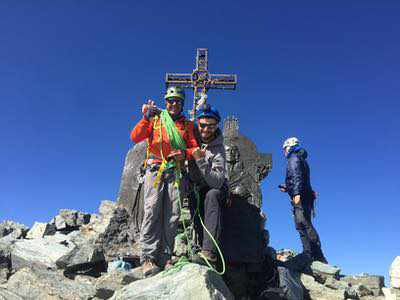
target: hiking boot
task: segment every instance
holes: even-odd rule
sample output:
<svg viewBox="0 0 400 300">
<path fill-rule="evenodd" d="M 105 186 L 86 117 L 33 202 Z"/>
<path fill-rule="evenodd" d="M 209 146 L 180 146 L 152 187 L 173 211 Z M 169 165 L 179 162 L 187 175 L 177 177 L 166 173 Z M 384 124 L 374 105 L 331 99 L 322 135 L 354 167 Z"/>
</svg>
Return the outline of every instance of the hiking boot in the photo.
<svg viewBox="0 0 400 300">
<path fill-rule="evenodd" d="M 191 260 L 194 264 L 195 263 L 202 265 L 208 266 L 206 259 L 211 265 L 211 266 L 215 268 L 217 260 L 217 257 L 213 252 L 205 250 L 202 250 L 193 256 Z"/>
<path fill-rule="evenodd" d="M 146 259 L 142 267 L 143 277 L 146 278 L 153 276 L 160 272 L 162 270 L 155 264 L 154 260 L 148 259 Z"/>
</svg>

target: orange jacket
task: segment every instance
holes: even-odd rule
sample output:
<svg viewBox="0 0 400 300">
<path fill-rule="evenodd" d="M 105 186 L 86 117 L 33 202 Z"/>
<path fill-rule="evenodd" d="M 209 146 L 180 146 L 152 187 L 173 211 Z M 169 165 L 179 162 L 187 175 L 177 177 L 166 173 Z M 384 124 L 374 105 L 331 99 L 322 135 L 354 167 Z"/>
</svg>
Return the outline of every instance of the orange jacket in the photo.
<svg viewBox="0 0 400 300">
<path fill-rule="evenodd" d="M 162 157 L 160 151 L 160 140 L 159 136 L 160 134 L 159 129 L 154 128 L 154 119 L 150 121 L 144 118 L 139 121 L 132 131 L 130 137 L 133 142 L 138 143 L 146 139 L 148 139 L 149 150 L 151 155 L 157 160 L 161 160 Z M 180 116 L 175 122 L 176 127 L 181 136 L 186 143 L 186 160 L 192 159 L 192 154 L 195 148 L 199 146 L 194 135 L 194 126 L 193 122 L 188 120 L 184 116 Z M 166 132 L 165 128 L 162 128 L 162 151 L 164 158 L 167 158 L 171 151 L 168 136 Z M 158 119 L 156 126 L 158 128 L 161 120 Z"/>
</svg>

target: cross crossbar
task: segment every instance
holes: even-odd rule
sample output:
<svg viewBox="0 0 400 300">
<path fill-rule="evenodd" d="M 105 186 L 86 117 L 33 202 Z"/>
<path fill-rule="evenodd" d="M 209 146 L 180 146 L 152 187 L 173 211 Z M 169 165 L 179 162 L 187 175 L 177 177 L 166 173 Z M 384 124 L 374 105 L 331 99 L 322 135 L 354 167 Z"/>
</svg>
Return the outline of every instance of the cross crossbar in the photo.
<svg viewBox="0 0 400 300">
<path fill-rule="evenodd" d="M 166 86 L 178 86 L 184 88 L 190 88 L 194 90 L 193 108 L 190 113 L 192 121 L 195 117 L 198 102 L 203 95 L 203 100 L 208 89 L 222 89 L 235 90 L 237 83 L 237 75 L 233 74 L 210 74 L 208 71 L 208 49 L 204 48 L 198 48 L 196 58 L 196 67 L 191 74 L 187 73 L 167 73 L 165 79 Z"/>
</svg>

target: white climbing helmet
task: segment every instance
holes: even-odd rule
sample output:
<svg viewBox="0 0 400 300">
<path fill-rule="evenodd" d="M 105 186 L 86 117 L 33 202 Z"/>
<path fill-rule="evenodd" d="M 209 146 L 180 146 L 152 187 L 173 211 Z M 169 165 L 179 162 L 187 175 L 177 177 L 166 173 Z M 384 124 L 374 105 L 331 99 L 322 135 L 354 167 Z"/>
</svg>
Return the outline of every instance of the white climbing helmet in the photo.
<svg viewBox="0 0 400 300">
<path fill-rule="evenodd" d="M 282 148 L 285 149 L 287 147 L 292 147 L 296 145 L 299 145 L 300 142 L 299 142 L 298 138 L 294 137 L 289 137 L 291 138 L 286 139 L 283 144 Z"/>
</svg>

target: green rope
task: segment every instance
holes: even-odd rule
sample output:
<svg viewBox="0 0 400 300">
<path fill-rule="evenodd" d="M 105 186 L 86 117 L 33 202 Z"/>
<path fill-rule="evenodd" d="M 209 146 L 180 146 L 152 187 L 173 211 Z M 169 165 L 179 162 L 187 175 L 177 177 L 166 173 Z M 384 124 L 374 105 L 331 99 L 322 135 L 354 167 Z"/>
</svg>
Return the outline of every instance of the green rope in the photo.
<svg viewBox="0 0 400 300">
<path fill-rule="evenodd" d="M 186 144 L 184 140 L 179 133 L 176 127 L 175 123 L 170 116 L 167 110 L 163 110 L 160 115 L 161 118 L 160 123 L 160 135 L 161 133 L 161 128 L 163 125 L 165 129 L 168 136 L 171 148 L 182 151 L 186 150 Z M 203 255 L 200 254 L 210 269 L 220 275 L 224 274 L 226 269 L 224 257 L 220 248 L 212 235 L 206 227 L 201 217 L 200 210 L 199 211 L 200 199 L 199 194 L 197 188 L 195 188 L 195 194 L 197 202 L 197 206 L 195 214 L 192 221 L 196 215 L 198 215 L 202 226 L 206 233 L 209 235 L 217 250 L 222 262 L 222 271 L 218 272 Z M 181 270 L 182 267 L 190 262 L 186 257 L 182 256 L 174 265 L 167 270 L 163 271 L 165 275 Z M 178 199 L 180 210 L 182 209 L 181 204 L 181 199 L 179 191 L 179 185 L 182 175 L 180 168 L 175 168 L 175 184 L 178 189 Z M 183 233 L 186 239 L 187 243 L 187 252 L 193 257 L 192 249 L 192 245 L 190 240 L 188 236 L 187 229 L 185 225 L 185 221 L 183 221 L 184 232 Z M 173 162 L 168 162 L 166 166 L 167 169 L 177 165 Z M 162 147 L 161 150 L 162 153 Z"/>
<path fill-rule="evenodd" d="M 190 262 L 187 257 L 183 256 L 181 256 L 177 262 L 171 267 L 163 271 L 162 274 L 164 276 L 166 276 L 179 271 L 183 268 L 182 267 L 190 263 Z"/>
<path fill-rule="evenodd" d="M 220 272 L 215 269 L 207 259 L 207 258 L 200 253 L 199 255 L 201 256 L 211 270 L 222 276 L 225 272 L 226 270 L 225 259 L 221 250 L 217 242 L 209 231 L 206 227 L 201 217 L 200 210 L 199 205 L 200 207 L 200 196 L 196 185 L 194 190 L 197 202 L 197 205 L 195 215 L 197 214 L 200 220 L 200 222 L 203 228 L 209 236 L 214 244 L 221 259 L 222 265 L 222 271 Z"/>
<path fill-rule="evenodd" d="M 167 110 L 162 110 L 161 115 L 160 113 L 161 121 L 165 129 L 168 136 L 171 148 L 178 150 L 182 150 L 182 151 L 186 150 L 186 144 L 184 140 L 179 133 L 174 122 L 169 114 Z"/>
</svg>

